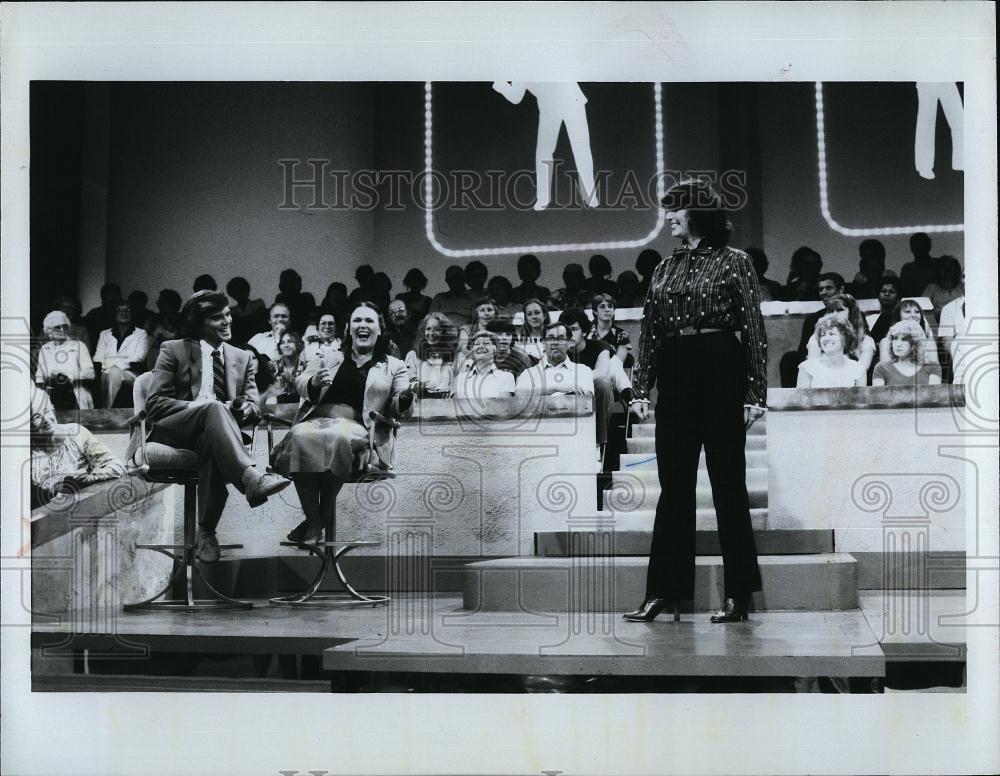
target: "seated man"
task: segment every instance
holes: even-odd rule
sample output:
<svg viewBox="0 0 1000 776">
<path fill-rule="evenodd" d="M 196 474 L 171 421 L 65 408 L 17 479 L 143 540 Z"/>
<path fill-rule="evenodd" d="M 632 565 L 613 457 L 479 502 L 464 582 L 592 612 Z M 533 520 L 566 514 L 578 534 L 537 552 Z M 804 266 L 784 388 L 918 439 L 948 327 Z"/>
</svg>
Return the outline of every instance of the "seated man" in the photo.
<svg viewBox="0 0 1000 776">
<path fill-rule="evenodd" d="M 93 362 L 101 364 L 101 383 L 105 408 L 111 408 L 120 389 L 124 386 L 131 386 L 142 369 L 149 346 L 149 338 L 144 329 L 138 328 L 133 324 L 131 308 L 127 301 L 119 301 L 115 307 L 115 321 L 113 327 L 100 332 Z"/>
<path fill-rule="evenodd" d="M 77 488 L 123 476 L 126 468 L 89 430 L 79 424 L 58 424 L 51 402 L 45 392 L 32 386 L 30 402 L 32 509 L 45 504 L 59 492 L 71 492 Z"/>
<path fill-rule="evenodd" d="M 515 344 L 516 329 L 510 321 L 502 320 L 493 320 L 486 324 L 486 330 L 496 335 L 496 352 L 494 360 L 496 364 L 500 369 L 510 372 L 516 380 L 524 371 L 534 365 L 537 361 Z"/>
<path fill-rule="evenodd" d="M 258 506 L 291 483 L 283 477 L 259 471 L 244 446 L 238 423 L 253 424 L 259 419 L 259 399 L 255 379 L 255 361 L 249 352 L 231 346 L 231 315 L 225 293 L 204 290 L 189 298 L 182 311 L 185 338 L 163 343 L 153 373 L 146 408 L 151 427 L 147 440 L 196 451 L 199 457 L 197 554 L 200 560 L 211 563 L 220 557 L 215 532 L 228 496 L 227 483 L 234 485 L 244 493 L 251 507 Z"/>
<path fill-rule="evenodd" d="M 615 399 L 611 376 L 612 358 L 617 359 L 614 348 L 604 340 L 587 338 L 593 324 L 581 308 L 570 308 L 560 314 L 559 321 L 567 327 L 572 342 L 567 355 L 573 361 L 585 365 L 591 369 L 593 374 L 595 400 L 594 405 L 597 428 L 597 445 L 602 446 L 607 442 L 613 406 Z"/>
<path fill-rule="evenodd" d="M 558 321 L 547 325 L 545 332 L 545 349 L 543 357 L 539 363 L 523 372 L 516 380 L 515 391 L 520 396 L 545 396 L 559 394 L 574 394 L 588 396 L 595 396 L 594 374 L 590 367 L 582 363 L 576 363 L 569 359 L 568 354 L 574 343 L 565 323 Z M 606 425 L 604 429 L 605 439 L 601 438 L 602 433 L 600 419 L 598 417 L 597 430 L 597 460 L 601 461 L 601 446 L 606 438 Z"/>
<path fill-rule="evenodd" d="M 419 323 L 410 312 L 405 301 L 397 298 L 389 303 L 387 312 L 386 331 L 389 338 L 397 347 L 402 359 L 413 348 L 413 343 L 416 337 L 416 331 Z"/>
<path fill-rule="evenodd" d="M 276 361 L 278 357 L 278 343 L 280 336 L 289 325 L 291 315 L 289 306 L 283 302 L 274 302 L 268 312 L 268 316 L 270 327 L 269 331 L 256 334 L 250 338 L 247 344 L 259 355 L 265 357 L 270 361 Z"/>
<path fill-rule="evenodd" d="M 796 387 L 799 364 L 806 360 L 807 352 L 807 345 L 815 330 L 816 325 L 819 319 L 828 312 L 824 304 L 816 311 L 805 316 L 798 348 L 782 355 L 779 367 L 782 388 Z M 838 294 L 844 293 L 845 281 L 842 276 L 834 272 L 828 272 L 819 276 L 818 289 L 820 300 L 824 302 Z"/>
</svg>

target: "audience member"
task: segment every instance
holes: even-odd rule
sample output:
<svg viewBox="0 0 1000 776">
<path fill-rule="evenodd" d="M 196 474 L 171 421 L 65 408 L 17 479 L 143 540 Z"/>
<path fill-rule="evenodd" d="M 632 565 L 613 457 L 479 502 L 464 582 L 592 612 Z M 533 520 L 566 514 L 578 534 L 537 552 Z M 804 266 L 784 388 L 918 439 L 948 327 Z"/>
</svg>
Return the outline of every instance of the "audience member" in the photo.
<svg viewBox="0 0 1000 776">
<path fill-rule="evenodd" d="M 284 303 L 289 312 L 290 327 L 298 333 L 304 333 L 316 306 L 315 299 L 311 293 L 302 291 L 302 277 L 293 269 L 285 269 L 279 275 L 279 293 L 275 299 L 275 303 Z"/>
<path fill-rule="evenodd" d="M 471 322 L 467 325 L 461 326 L 459 330 L 458 351 L 460 358 L 467 356 L 471 345 L 472 335 L 480 331 L 485 331 L 488 323 L 496 318 L 496 304 L 490 297 L 482 297 L 474 302 L 471 309 Z"/>
<path fill-rule="evenodd" d="M 645 295 L 641 287 L 640 281 L 637 275 L 629 269 L 619 274 L 617 281 L 617 292 L 614 296 L 620 308 L 639 308 L 643 307 L 645 300 Z"/>
<path fill-rule="evenodd" d="M 538 285 L 537 281 L 541 275 L 541 266 L 537 257 L 533 254 L 524 254 L 517 261 L 517 274 L 522 283 L 514 289 L 513 301 L 522 305 L 528 301 L 534 299 L 544 303 L 548 300 L 550 293 L 548 288 Z"/>
<path fill-rule="evenodd" d="M 964 374 L 967 367 L 967 359 L 963 358 L 963 339 L 967 334 L 968 320 L 966 314 L 965 296 L 961 296 L 943 307 L 939 321 L 939 337 L 944 348 L 949 357 L 951 376 L 951 381 L 956 384 L 964 383 Z M 962 279 L 963 285 L 965 279 L 963 271 Z"/>
<path fill-rule="evenodd" d="M 227 484 L 235 485 L 245 496 L 250 507 L 258 506 L 291 483 L 287 479 L 258 469 L 244 446 L 239 426 L 258 423 L 259 417 L 259 398 L 255 382 L 256 361 L 249 352 L 229 345 L 231 322 L 227 294 L 207 290 L 194 293 L 182 309 L 185 339 L 164 342 L 150 384 L 146 407 L 149 428 L 147 441 L 196 451 L 199 461 L 197 499 L 198 528 L 195 551 L 201 562 L 213 562 L 219 559 L 220 549 L 215 533 L 228 497 Z"/>
<path fill-rule="evenodd" d="M 320 306 L 322 313 L 332 315 L 336 322 L 336 335 L 342 338 L 345 324 L 349 313 L 349 308 L 347 300 L 348 295 L 346 285 L 340 282 L 334 282 L 329 284 Z"/>
<path fill-rule="evenodd" d="M 405 354 L 413 350 L 413 343 L 416 336 L 418 322 L 410 312 L 404 299 L 396 298 L 388 306 L 385 331 L 390 340 L 398 347 L 400 353 Z"/>
<path fill-rule="evenodd" d="M 162 289 L 159 293 L 156 303 L 158 315 L 167 317 L 171 320 L 179 320 L 180 313 L 183 301 L 179 293 L 172 289 Z"/>
<path fill-rule="evenodd" d="M 95 379 L 95 370 L 86 342 L 70 339 L 71 322 L 69 317 L 60 310 L 54 310 L 44 317 L 43 324 L 43 333 L 47 340 L 39 349 L 34 382 L 49 394 L 53 406 L 57 409 L 92 409 L 94 404 L 90 391 L 85 382 Z"/>
<path fill-rule="evenodd" d="M 473 260 L 468 263 L 464 270 L 464 279 L 469 291 L 470 295 L 476 297 L 482 297 L 487 295 L 486 288 L 486 283 L 488 275 L 488 269 L 481 261 Z"/>
<path fill-rule="evenodd" d="M 887 334 L 893 322 L 892 317 L 899 301 L 898 278 L 891 276 L 887 276 L 882 279 L 878 295 L 880 309 L 878 313 L 867 314 L 866 319 L 872 339 L 877 346 Z"/>
<path fill-rule="evenodd" d="M 84 324 L 81 316 L 82 310 L 82 306 L 77 298 L 70 296 L 65 296 L 56 300 L 53 305 L 53 309 L 61 311 L 67 316 L 70 322 L 70 327 L 67 338 L 79 341 L 89 347 L 90 338 L 87 328 Z"/>
<path fill-rule="evenodd" d="M 591 304 L 591 308 L 594 318 L 594 324 L 587 334 L 588 338 L 600 340 L 609 345 L 626 368 L 632 365 L 630 338 L 625 330 L 615 325 L 615 300 L 611 295 L 605 294 L 594 295 Z"/>
<path fill-rule="evenodd" d="M 588 265 L 590 276 L 586 281 L 585 286 L 592 295 L 601 294 L 607 294 L 613 296 L 617 294 L 618 288 L 615 282 L 611 280 L 612 266 L 609 259 L 601 254 L 595 254 L 590 257 Z"/>
<path fill-rule="evenodd" d="M 305 370 L 305 364 L 301 358 L 304 348 L 302 340 L 294 330 L 288 329 L 281 333 L 278 342 L 278 357 L 268 365 L 273 379 L 261 398 L 261 402 L 265 404 L 275 403 L 279 404 L 288 403 L 298 403 L 300 398 L 295 385 L 296 378 Z"/>
<path fill-rule="evenodd" d="M 498 350 L 497 335 L 485 330 L 479 330 L 472 336 L 470 354 L 456 374 L 452 391 L 452 396 L 457 399 L 473 400 L 513 396 L 515 388 L 515 379 L 512 373 L 502 369 L 494 362 Z"/>
<path fill-rule="evenodd" d="M 523 321 L 518 339 L 518 343 L 522 350 L 534 359 L 539 360 L 543 357 L 545 350 L 545 330 L 550 317 L 547 309 L 539 299 L 528 299 L 522 306 Z"/>
<path fill-rule="evenodd" d="M 447 316 L 441 313 L 432 312 L 425 317 L 418 329 L 413 349 L 406 355 L 405 364 L 411 380 L 412 389 L 421 397 L 430 398 L 443 398 L 450 394 L 456 366 L 457 331 L 455 326 Z"/>
<path fill-rule="evenodd" d="M 778 282 L 766 277 L 765 274 L 769 266 L 769 261 L 767 255 L 762 249 L 754 247 L 747 247 L 745 251 L 752 261 L 757 274 L 762 302 L 783 300 L 785 291 L 783 286 Z"/>
<path fill-rule="evenodd" d="M 144 328 L 147 321 L 154 313 L 147 308 L 148 299 L 148 295 L 139 289 L 129 294 L 128 301 L 131 311 L 132 321 L 136 326 Z"/>
<path fill-rule="evenodd" d="M 300 358 L 303 371 L 312 367 L 315 360 L 330 350 L 340 350 L 342 342 L 337 333 L 337 326 L 335 317 L 330 312 L 322 312 L 319 317 L 316 335 L 305 341 Z"/>
<path fill-rule="evenodd" d="M 153 369 L 163 343 L 181 337 L 181 324 L 179 316 L 169 316 L 157 314 L 153 316 L 147 321 L 146 328 L 149 345 L 144 364 L 144 371 L 149 371 Z"/>
<path fill-rule="evenodd" d="M 940 320 L 940 316 L 944 306 L 966 294 L 962 280 L 963 274 L 961 266 L 955 257 L 948 255 L 944 255 L 936 260 L 934 279 L 918 294 L 929 299 L 933 308 L 936 320 Z"/>
<path fill-rule="evenodd" d="M 564 286 L 551 294 L 548 301 L 549 310 L 559 311 L 574 307 L 584 307 L 589 305 L 591 294 L 586 287 L 586 279 L 582 265 L 575 263 L 569 263 L 564 269 L 562 275 Z"/>
<path fill-rule="evenodd" d="M 32 386 L 30 396 L 31 462 L 30 467 L 32 487 L 31 496 L 31 509 L 42 506 L 59 493 L 69 494 L 94 483 L 119 478 L 126 473 L 124 465 L 86 428 L 77 424 L 58 424 L 52 405 L 46 393 Z"/>
<path fill-rule="evenodd" d="M 832 313 L 822 317 L 817 323 L 815 332 L 819 345 L 820 352 L 817 357 L 808 359 L 800 363 L 797 388 L 857 387 L 867 385 L 866 369 L 857 361 L 847 355 L 856 348 L 855 332 L 848 322 Z"/>
<path fill-rule="evenodd" d="M 661 254 L 653 249 L 645 249 L 638 254 L 635 264 L 636 269 L 641 277 L 640 284 L 640 297 L 642 301 L 638 306 L 642 306 L 648 293 L 653 272 L 662 260 Z"/>
<path fill-rule="evenodd" d="M 355 271 L 355 279 L 359 286 L 348 295 L 347 302 L 348 309 L 354 309 L 362 302 L 367 301 L 372 292 L 371 285 L 375 275 L 375 272 L 371 265 L 363 264 L 358 267 Z"/>
<path fill-rule="evenodd" d="M 466 289 L 464 269 L 457 265 L 452 265 L 446 269 L 445 280 L 449 290 L 435 295 L 432 300 L 430 310 L 444 315 L 457 326 L 465 325 L 471 322 L 470 310 L 475 299 Z"/>
<path fill-rule="evenodd" d="M 270 331 L 255 334 L 247 343 L 258 355 L 266 358 L 270 361 L 276 360 L 278 353 L 278 342 L 279 332 L 283 331 L 290 326 L 290 308 L 285 302 L 274 302 L 267 313 L 270 326 Z"/>
<path fill-rule="evenodd" d="M 487 295 L 494 301 L 496 308 L 496 319 L 511 321 L 518 307 L 513 301 L 513 286 L 505 276 L 495 275 L 489 278 L 487 285 Z"/>
<path fill-rule="evenodd" d="M 800 337 L 798 348 L 794 351 L 787 352 L 782 356 L 779 366 L 781 385 L 786 388 L 795 387 L 797 380 L 798 366 L 807 356 L 807 345 L 814 332 L 817 321 L 828 312 L 824 305 L 818 310 L 805 316 Z M 845 289 L 845 279 L 837 273 L 829 272 L 820 275 L 818 286 L 818 292 L 820 299 L 824 302 L 836 295 L 844 293 Z"/>
<path fill-rule="evenodd" d="M 867 376 L 872 366 L 876 349 L 875 344 L 868 332 L 867 323 L 853 296 L 846 293 L 837 295 L 824 302 L 827 312 L 851 327 L 853 334 L 850 342 L 846 344 L 846 351 L 850 357 L 857 360 Z M 819 358 L 824 353 L 818 335 L 815 331 L 807 344 L 807 360 Z"/>
<path fill-rule="evenodd" d="M 144 329 L 134 327 L 131 318 L 131 309 L 127 301 L 118 301 L 115 312 L 115 322 L 113 326 L 101 332 L 93 359 L 97 363 L 101 365 L 101 384 L 104 407 L 109 408 L 113 406 L 120 389 L 125 388 L 129 390 L 145 364 L 145 360 L 149 347 L 149 338 Z M 128 406 L 131 406 L 131 395 L 128 396 Z"/>
<path fill-rule="evenodd" d="M 243 348 L 253 335 L 267 331 L 268 327 L 266 306 L 263 299 L 250 299 L 251 286 L 245 278 L 238 276 L 230 279 L 226 286 L 226 291 L 231 299 L 230 310 L 232 317 L 232 345 Z"/>
<path fill-rule="evenodd" d="M 851 292 L 856 299 L 874 299 L 878 297 L 883 277 L 896 275 L 893 271 L 886 269 L 886 253 L 884 245 L 878 240 L 870 238 L 859 243 L 859 271 L 856 275 L 851 287 Z"/>
<path fill-rule="evenodd" d="M 929 323 L 924 316 L 919 303 L 913 299 L 903 299 L 895 306 L 889 321 L 890 328 L 898 322 L 908 320 L 916 322 L 925 333 L 925 344 L 922 359 L 924 363 L 933 364 L 939 364 L 939 359 L 936 341 L 933 336 Z M 892 359 L 888 339 L 883 337 L 879 343 L 879 363 L 890 363 Z"/>
<path fill-rule="evenodd" d="M 919 323 L 913 320 L 902 320 L 892 325 L 884 341 L 888 342 L 891 355 L 891 361 L 878 363 L 875 367 L 872 380 L 872 386 L 892 385 L 935 385 L 941 383 L 941 367 L 935 363 L 925 363 L 923 357 L 926 351 L 926 336 Z"/>
<path fill-rule="evenodd" d="M 516 333 L 515 327 L 510 321 L 502 320 L 494 320 L 487 324 L 486 330 L 493 333 L 496 337 L 496 352 L 494 360 L 498 367 L 511 373 L 515 379 L 524 371 L 536 363 L 534 359 L 514 344 Z"/>
<path fill-rule="evenodd" d="M 936 265 L 938 260 L 930 255 L 932 242 L 930 237 L 924 232 L 919 232 L 912 235 L 909 240 L 909 247 L 913 257 L 913 261 L 905 263 L 901 269 L 900 276 L 900 292 L 903 296 L 914 297 L 924 295 L 924 289 L 936 280 Z"/>
<path fill-rule="evenodd" d="M 403 284 L 408 290 L 397 295 L 396 298 L 405 302 L 414 320 L 422 320 L 430 310 L 431 298 L 422 293 L 428 282 L 427 278 L 419 268 L 410 268 L 404 277 Z"/>
<path fill-rule="evenodd" d="M 205 290 L 214 291 L 218 290 L 218 287 L 214 277 L 208 274 L 202 274 L 196 278 L 193 284 L 193 292 L 197 293 L 199 291 Z"/>
<path fill-rule="evenodd" d="M 822 259 L 819 253 L 807 246 L 801 246 L 792 253 L 790 271 L 783 298 L 788 301 L 813 301 L 819 299 L 819 280 L 822 267 Z"/>
<path fill-rule="evenodd" d="M 120 287 L 114 283 L 107 283 L 100 288 L 101 305 L 89 311 L 83 318 L 83 322 L 88 332 L 88 345 L 92 351 L 96 348 L 97 342 L 101 332 L 113 326 L 116 318 L 115 314 L 118 303 L 123 299 Z"/>
</svg>

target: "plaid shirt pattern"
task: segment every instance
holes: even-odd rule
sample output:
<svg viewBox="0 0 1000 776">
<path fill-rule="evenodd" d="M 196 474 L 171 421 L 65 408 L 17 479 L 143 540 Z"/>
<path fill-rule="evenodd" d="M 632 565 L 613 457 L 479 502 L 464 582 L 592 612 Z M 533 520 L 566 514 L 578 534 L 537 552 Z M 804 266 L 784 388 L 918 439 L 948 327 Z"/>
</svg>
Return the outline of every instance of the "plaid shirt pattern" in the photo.
<svg viewBox="0 0 1000 776">
<path fill-rule="evenodd" d="M 635 396 L 645 399 L 656 380 L 656 351 L 663 336 L 675 330 L 691 327 L 740 331 L 749 369 L 745 404 L 766 407 L 767 373 L 767 342 L 760 302 L 759 283 L 751 260 L 746 253 L 729 247 L 715 248 L 707 246 L 693 249 L 679 248 L 662 261 L 653 273 L 643 312 L 636 366 L 632 377 Z"/>
</svg>

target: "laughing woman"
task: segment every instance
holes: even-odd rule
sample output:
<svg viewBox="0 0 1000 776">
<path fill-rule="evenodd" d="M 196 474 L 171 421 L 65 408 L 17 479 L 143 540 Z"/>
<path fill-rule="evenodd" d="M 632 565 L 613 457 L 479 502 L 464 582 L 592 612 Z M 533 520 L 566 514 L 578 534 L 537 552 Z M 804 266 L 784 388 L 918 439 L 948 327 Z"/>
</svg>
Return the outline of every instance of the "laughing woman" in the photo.
<svg viewBox="0 0 1000 776">
<path fill-rule="evenodd" d="M 413 396 L 404 362 L 387 354 L 388 338 L 381 332 L 378 309 L 364 301 L 351 312 L 341 351 L 322 352 L 296 380 L 296 387 L 303 400 L 292 428 L 272 454 L 272 466 L 293 480 L 306 519 L 288 534 L 288 540 L 296 542 L 311 542 L 321 538 L 325 526 L 335 513 L 336 498 L 344 482 L 350 477 L 356 455 L 366 447 L 371 410 L 395 418 L 411 415 Z M 382 425 L 375 428 L 375 452 L 384 464 L 391 460 L 391 437 Z"/>
</svg>

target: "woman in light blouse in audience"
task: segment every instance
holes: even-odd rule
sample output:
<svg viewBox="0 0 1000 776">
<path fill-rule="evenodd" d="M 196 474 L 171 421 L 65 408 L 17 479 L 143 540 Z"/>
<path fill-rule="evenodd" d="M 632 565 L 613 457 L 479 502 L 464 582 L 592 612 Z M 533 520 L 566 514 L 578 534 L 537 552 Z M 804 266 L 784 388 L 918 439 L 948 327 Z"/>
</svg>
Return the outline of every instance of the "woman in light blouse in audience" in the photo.
<svg viewBox="0 0 1000 776">
<path fill-rule="evenodd" d="M 47 339 L 39 351 L 34 383 L 49 393 L 55 409 L 94 409 L 93 397 L 84 382 L 95 378 L 95 369 L 86 342 L 70 339 L 71 322 L 68 316 L 58 309 L 47 314 L 43 323 L 43 332 Z"/>
<path fill-rule="evenodd" d="M 533 298 L 525 301 L 522 307 L 523 322 L 518 339 L 519 347 L 536 361 L 541 360 L 545 352 L 545 329 L 549 321 L 549 316 L 547 308 L 539 299 Z"/>
<path fill-rule="evenodd" d="M 471 350 L 471 337 L 481 331 L 486 331 L 486 325 L 497 317 L 497 304 L 492 298 L 482 297 L 473 304 L 471 314 L 472 320 L 470 324 L 462 326 L 459 331 L 458 344 L 458 351 L 460 359 L 469 355 Z"/>
<path fill-rule="evenodd" d="M 875 368 L 872 381 L 872 386 L 895 385 L 941 385 L 941 367 L 936 363 L 929 363 L 925 361 L 927 339 L 921 326 L 915 320 L 902 320 L 892 325 L 884 341 L 888 341 L 891 352 L 891 361 L 878 363 Z"/>
<path fill-rule="evenodd" d="M 456 367 L 457 334 L 455 326 L 445 314 L 435 312 L 427 315 L 419 326 L 413 349 L 406 355 L 405 363 L 411 382 L 411 386 L 418 396 L 425 398 L 446 398 L 451 391 Z"/>
<path fill-rule="evenodd" d="M 832 297 L 825 302 L 827 313 L 832 314 L 851 328 L 852 334 L 850 345 L 846 349 L 847 354 L 861 365 L 863 371 L 867 374 L 873 363 L 876 350 L 875 342 L 868 332 L 867 322 L 860 310 L 854 297 L 850 294 L 842 293 Z M 823 353 L 816 331 L 807 342 L 807 359 L 818 359 Z"/>
<path fill-rule="evenodd" d="M 867 371 L 860 363 L 849 356 L 855 341 L 855 331 L 848 323 L 835 313 L 828 313 L 817 322 L 815 335 L 822 353 L 817 357 L 808 359 L 800 364 L 796 388 L 858 387 L 867 385 Z"/>
<path fill-rule="evenodd" d="M 303 342 L 296 333 L 290 329 L 285 329 L 278 337 L 278 358 L 268 364 L 273 376 L 273 381 L 261 397 L 262 403 L 272 404 L 297 403 L 300 399 L 296 386 L 296 379 L 305 369 L 305 365 L 300 357 L 303 351 Z"/>
<path fill-rule="evenodd" d="M 512 373 L 500 369 L 494 362 L 497 349 L 497 338 L 494 333 L 487 331 L 480 331 L 473 336 L 471 344 L 471 355 L 460 368 L 456 375 L 452 396 L 457 399 L 481 399 L 496 398 L 513 395 L 515 390 L 515 381 Z"/>
</svg>

